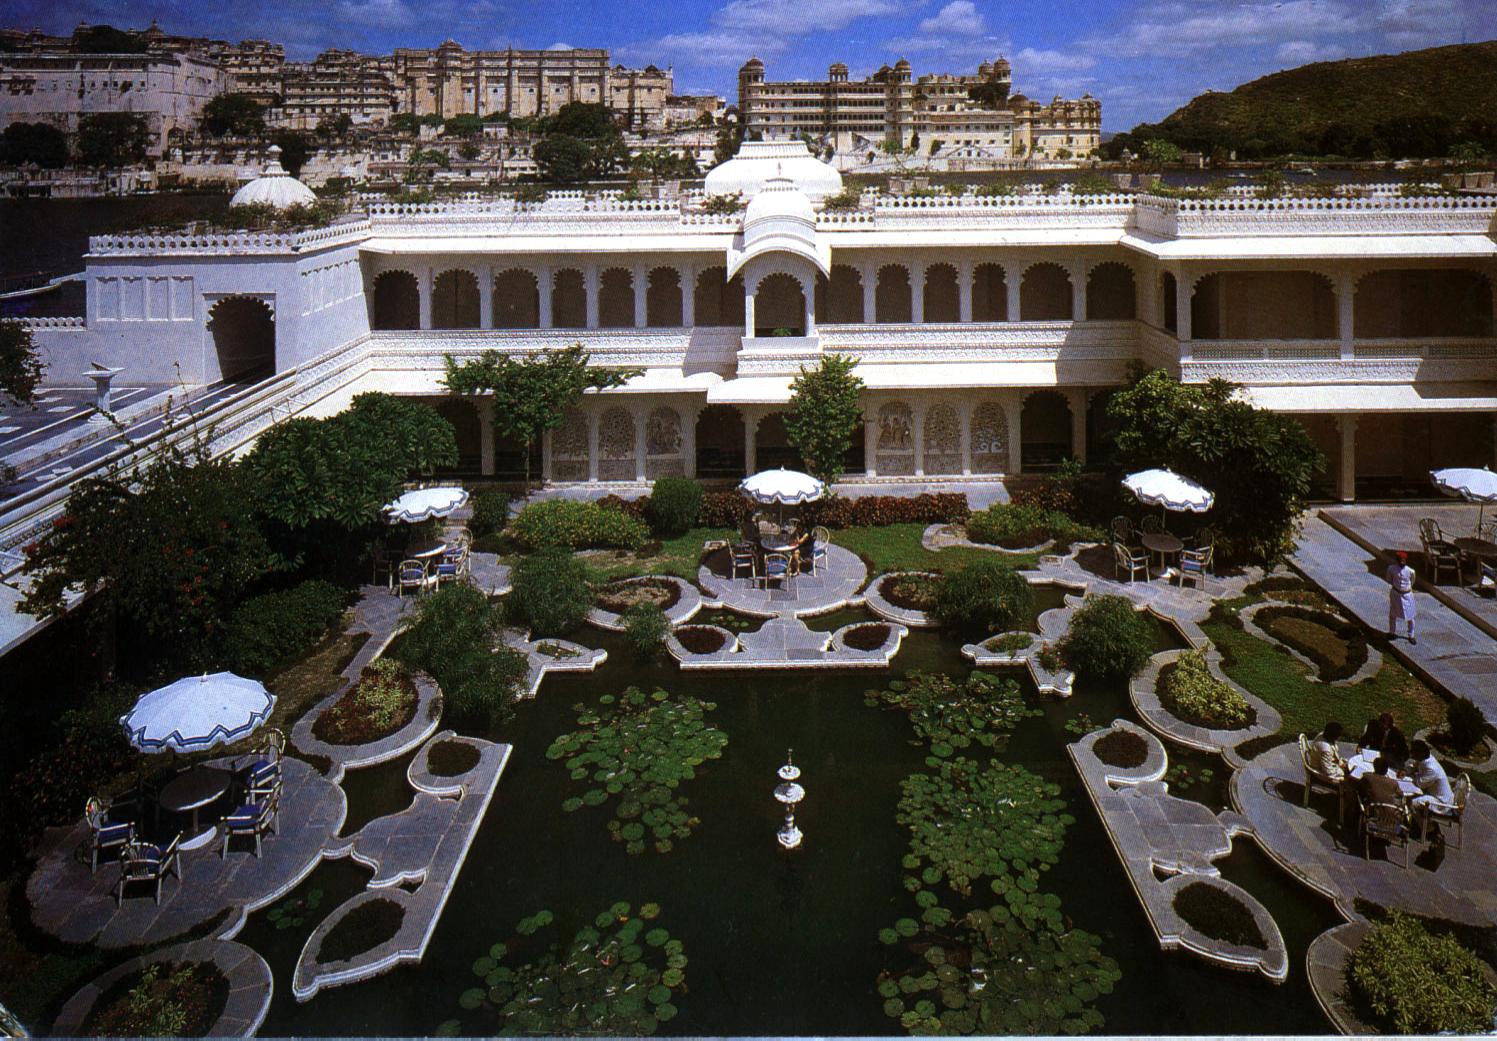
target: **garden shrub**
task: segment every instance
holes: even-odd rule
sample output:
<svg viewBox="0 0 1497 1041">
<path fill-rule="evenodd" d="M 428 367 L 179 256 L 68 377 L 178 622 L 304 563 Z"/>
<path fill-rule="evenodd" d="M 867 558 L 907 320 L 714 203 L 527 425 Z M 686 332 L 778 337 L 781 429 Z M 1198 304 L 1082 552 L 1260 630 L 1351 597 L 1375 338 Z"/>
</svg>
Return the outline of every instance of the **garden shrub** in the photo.
<svg viewBox="0 0 1497 1041">
<path fill-rule="evenodd" d="M 1203 651 L 1192 650 L 1180 656 L 1175 663 L 1162 669 L 1158 686 L 1158 694 L 1162 705 L 1174 715 L 1185 722 L 1211 729 L 1240 729 L 1252 725 L 1256 718 L 1256 712 L 1237 690 L 1217 679 L 1209 670 Z"/>
<path fill-rule="evenodd" d="M 1368 655 L 1365 634 L 1360 626 L 1323 611 L 1293 605 L 1283 606 L 1274 605 L 1259 610 L 1253 617 L 1259 627 L 1315 663 L 1319 680 L 1328 683 L 1351 677 L 1366 663 Z"/>
<path fill-rule="evenodd" d="M 508 522 L 511 499 L 509 493 L 500 489 L 488 488 L 474 493 L 472 497 L 472 515 L 468 526 L 476 538 L 502 531 Z"/>
<path fill-rule="evenodd" d="M 388 653 L 412 668 L 428 672 L 441 687 L 446 704 L 453 714 L 471 719 L 492 718 L 502 713 L 516 695 L 529 670 L 524 655 L 502 644 L 503 613 L 478 589 L 465 583 L 454 583 L 421 600 L 419 606 Z"/>
<path fill-rule="evenodd" d="M 1062 512 L 1037 506 L 995 503 L 984 510 L 972 513 L 967 522 L 968 537 L 973 541 L 1014 549 L 1028 548 L 1054 539 L 1058 549 L 1064 550 L 1077 541 L 1102 541 L 1102 533 L 1079 524 Z"/>
<path fill-rule="evenodd" d="M 1028 583 L 1006 563 L 996 560 L 978 560 L 943 576 L 939 581 L 930 613 L 944 626 L 959 632 L 988 634 L 1020 628 L 1027 624 L 1034 607 L 1034 595 Z"/>
<path fill-rule="evenodd" d="M 593 603 L 588 570 L 583 562 L 564 550 L 548 549 L 523 559 L 513 568 L 512 589 L 507 602 L 517 619 L 530 627 L 533 636 L 559 636 L 581 624 Z"/>
<path fill-rule="evenodd" d="M 854 499 L 839 496 L 807 505 L 803 511 L 809 524 L 837 528 L 857 526 L 884 526 L 900 523 L 958 523 L 966 520 L 971 511 L 964 493 L 923 493 L 913 497 L 891 496 L 867 496 Z"/>
<path fill-rule="evenodd" d="M 1452 749 L 1457 752 L 1469 752 L 1481 747 L 1486 737 L 1486 724 L 1482 712 L 1470 699 L 1456 695 L 1447 706 L 1447 718 L 1446 729 Z"/>
<path fill-rule="evenodd" d="M 118 981 L 98 997 L 81 1033 L 90 1036 L 146 1037 L 205 1036 L 225 1010 L 230 990 L 228 979 L 211 963 L 179 963 L 168 965 L 157 962 Z"/>
<path fill-rule="evenodd" d="M 415 685 L 400 661 L 390 658 L 381 658 L 371 663 L 358 680 L 336 703 L 318 717 L 313 726 L 314 736 L 331 744 L 348 745 L 375 741 L 388 736 L 407 724 L 414 715 L 417 698 Z"/>
<path fill-rule="evenodd" d="M 1123 596 L 1090 596 L 1073 617 L 1069 630 L 1059 643 L 1060 656 L 1068 668 L 1089 678 L 1103 680 L 1125 679 L 1136 675 L 1148 662 L 1154 650 L 1154 631 L 1150 621 Z"/>
<path fill-rule="evenodd" d="M 648 529 L 643 522 L 619 509 L 600 503 L 555 499 L 528 503 L 511 522 L 509 530 L 517 543 L 527 551 L 555 548 L 575 549 L 595 547 L 637 549 L 649 539 Z"/>
<path fill-rule="evenodd" d="M 657 480 L 646 503 L 645 512 L 652 530 L 656 535 L 664 537 L 681 535 L 697 524 L 703 498 L 702 488 L 694 481 L 685 478 L 665 477 Z"/>
<path fill-rule="evenodd" d="M 280 664 L 296 657 L 317 644 L 340 619 L 347 600 L 346 594 L 334 584 L 321 580 L 309 580 L 289 589 L 270 592 L 244 600 L 231 614 L 225 632 L 224 659 L 231 670 L 252 677 L 266 677 Z"/>
<path fill-rule="evenodd" d="M 1434 934 L 1417 918 L 1391 910 L 1386 920 L 1375 925 L 1351 956 L 1347 973 L 1354 994 L 1364 1001 L 1376 1019 L 1372 1025 L 1400 1033 L 1434 1034 L 1439 1032 L 1480 1033 L 1490 1029 L 1497 992 L 1484 976 L 1481 959 L 1451 936 Z"/>
<path fill-rule="evenodd" d="M 1108 765 L 1120 768 L 1131 769 L 1142 765 L 1147 760 L 1147 744 L 1139 735 L 1125 730 L 1114 730 L 1095 742 L 1092 749 L 1097 758 Z"/>
<path fill-rule="evenodd" d="M 642 660 L 654 657 L 661 647 L 670 629 L 670 625 L 661 609 L 654 604 L 642 602 L 630 607 L 623 615 L 626 637 L 636 656 Z"/>
<path fill-rule="evenodd" d="M 698 521 L 703 527 L 737 529 L 753 513 L 753 506 L 747 499 L 737 493 L 727 492 L 709 492 L 704 495 L 699 510 Z"/>
<path fill-rule="evenodd" d="M 1204 882 L 1193 882 L 1183 887 L 1174 897 L 1174 908 L 1189 925 L 1207 937 L 1226 943 L 1266 950 L 1268 945 L 1250 909 L 1231 894 Z"/>
<path fill-rule="evenodd" d="M 606 509 L 616 510 L 636 520 L 647 522 L 648 498 L 642 498 L 626 499 L 616 494 L 611 493 L 593 501 L 598 505 Z"/>
</svg>

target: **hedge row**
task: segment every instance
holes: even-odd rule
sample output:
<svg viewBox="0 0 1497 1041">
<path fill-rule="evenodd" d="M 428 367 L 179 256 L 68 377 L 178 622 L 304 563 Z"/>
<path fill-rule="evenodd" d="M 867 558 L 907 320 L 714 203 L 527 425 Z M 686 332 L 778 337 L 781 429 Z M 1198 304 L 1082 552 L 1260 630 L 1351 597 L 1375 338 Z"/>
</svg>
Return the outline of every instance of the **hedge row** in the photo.
<svg viewBox="0 0 1497 1041">
<path fill-rule="evenodd" d="M 555 548 L 577 549 L 590 548 L 612 548 L 637 549 L 648 541 L 649 530 L 645 522 L 615 504 L 604 501 L 593 502 L 553 499 L 527 504 L 510 523 L 509 531 L 517 543 L 527 551 Z"/>
</svg>

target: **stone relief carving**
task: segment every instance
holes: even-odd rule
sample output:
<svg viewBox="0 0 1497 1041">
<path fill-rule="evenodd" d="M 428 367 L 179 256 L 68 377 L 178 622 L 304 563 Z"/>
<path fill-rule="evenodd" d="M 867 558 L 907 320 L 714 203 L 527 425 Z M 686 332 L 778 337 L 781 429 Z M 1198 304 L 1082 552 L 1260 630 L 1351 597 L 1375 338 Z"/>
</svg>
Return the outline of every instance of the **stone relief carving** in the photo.
<svg viewBox="0 0 1497 1041">
<path fill-rule="evenodd" d="M 982 401 L 973 410 L 971 429 L 972 470 L 978 473 L 998 473 L 1007 471 L 1009 454 L 1007 420 L 1003 405 L 994 401 Z"/>
</svg>

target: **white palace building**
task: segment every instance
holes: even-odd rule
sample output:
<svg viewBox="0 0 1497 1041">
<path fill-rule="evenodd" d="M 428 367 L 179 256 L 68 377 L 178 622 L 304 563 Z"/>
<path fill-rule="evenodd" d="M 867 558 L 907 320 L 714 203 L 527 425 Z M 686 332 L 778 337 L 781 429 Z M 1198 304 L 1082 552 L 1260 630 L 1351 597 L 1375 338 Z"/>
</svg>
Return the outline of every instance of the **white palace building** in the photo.
<svg viewBox="0 0 1497 1041">
<path fill-rule="evenodd" d="M 513 472 L 522 462 L 494 446 L 487 402 L 444 396 L 443 355 L 464 359 L 488 349 L 526 353 L 582 342 L 597 363 L 644 369 L 627 387 L 588 396 L 544 445 L 535 464 L 549 483 L 639 484 L 663 475 L 730 477 L 790 459 L 782 418 L 795 373 L 828 352 L 856 356 L 865 391 L 865 436 L 847 466 L 862 479 L 974 479 L 1043 469 L 1096 445 L 1106 392 L 1125 381 L 1132 362 L 1166 369 L 1188 383 L 1224 377 L 1260 406 L 1301 417 L 1330 460 L 1325 492 L 1346 500 L 1423 482 L 1430 466 L 1492 464 L 1496 405 L 1497 197 L 1402 197 L 1393 187 L 1359 197 L 1170 199 L 1146 194 L 899 197 L 867 195 L 858 210 L 822 209 L 841 177 L 795 142 L 752 142 L 707 177 L 707 194 L 742 192 L 748 207 L 734 214 L 706 214 L 701 192 L 666 202 L 556 191 L 541 203 L 479 197 L 427 204 L 369 202 L 366 216 L 307 231 L 101 235 L 90 240 L 85 317 L 32 320 L 53 383 L 77 386 L 93 363 L 120 368 L 122 382 L 244 383 L 238 407 L 214 427 L 222 445 L 241 447 L 269 424 L 296 414 L 331 415 L 367 389 L 432 398 L 456 424 L 467 467 L 485 474 Z"/>
</svg>

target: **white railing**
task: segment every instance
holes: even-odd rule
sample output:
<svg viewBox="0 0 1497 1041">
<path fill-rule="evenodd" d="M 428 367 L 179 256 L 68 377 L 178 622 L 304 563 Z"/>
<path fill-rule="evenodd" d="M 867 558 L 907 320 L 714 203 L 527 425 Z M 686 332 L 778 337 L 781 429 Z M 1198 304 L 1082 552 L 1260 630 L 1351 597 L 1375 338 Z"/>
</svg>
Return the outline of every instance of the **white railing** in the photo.
<svg viewBox="0 0 1497 1041">
<path fill-rule="evenodd" d="M 1354 356 L 1359 359 L 1415 358 L 1442 359 L 1488 359 L 1497 358 L 1497 338 L 1474 339 L 1454 338 L 1432 338 L 1422 340 L 1398 339 L 1354 340 Z"/>
<path fill-rule="evenodd" d="M 97 255 L 120 254 L 179 254 L 186 253 L 241 254 L 297 253 L 358 240 L 370 234 L 370 221 L 363 219 L 353 219 L 321 227 L 295 231 L 247 231 L 215 229 L 209 226 L 183 231 L 130 233 L 90 236 L 89 253 Z"/>
<path fill-rule="evenodd" d="M 1381 195 L 1365 198 L 1338 197 L 1329 199 L 1232 197 L 1213 199 L 1177 199 L 1146 195 L 1137 197 L 1134 210 L 1136 226 L 1143 231 L 1164 237 L 1338 234 L 1387 234 L 1488 232 L 1497 211 L 1497 198 L 1459 195 L 1415 197 Z"/>
<path fill-rule="evenodd" d="M 686 365 L 730 366 L 743 340 L 741 327 L 697 327 L 693 328 L 554 329 L 466 329 L 377 331 L 371 334 L 371 354 L 376 368 L 415 371 L 441 371 L 448 355 L 459 360 L 477 357 L 488 350 L 519 356 L 581 343 L 596 364 L 650 368 L 679 368 Z"/>
<path fill-rule="evenodd" d="M 1132 356 L 1138 349 L 1138 323 L 1133 321 L 1035 322 L 820 325 L 817 330 L 824 349 L 857 354 L 898 356 L 898 360 L 998 360 L 1042 354 L 1054 356 L 1061 352 L 1074 356 L 1091 353 L 1099 357 Z"/>
<path fill-rule="evenodd" d="M 82 330 L 86 328 L 86 319 L 82 316 L 73 316 L 51 317 L 32 316 L 20 318 L 22 324 L 34 330 Z"/>
<path fill-rule="evenodd" d="M 1195 360 L 1302 359 L 1339 358 L 1341 348 L 1339 340 L 1321 339 L 1275 340 L 1191 340 L 1187 345 L 1190 356 Z"/>
</svg>

